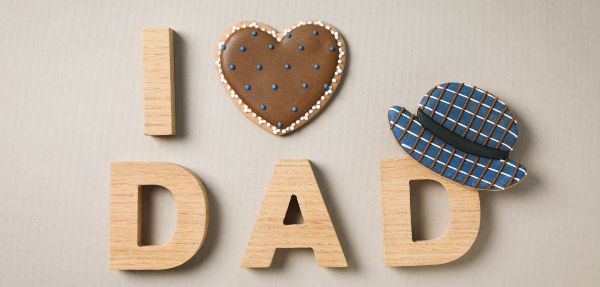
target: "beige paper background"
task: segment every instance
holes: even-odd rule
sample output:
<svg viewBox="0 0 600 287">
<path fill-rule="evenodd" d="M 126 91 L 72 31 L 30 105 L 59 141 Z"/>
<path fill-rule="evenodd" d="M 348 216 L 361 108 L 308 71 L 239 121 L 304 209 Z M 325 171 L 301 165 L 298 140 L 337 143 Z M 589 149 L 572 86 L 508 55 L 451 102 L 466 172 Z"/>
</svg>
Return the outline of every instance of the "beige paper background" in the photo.
<svg viewBox="0 0 600 287">
<path fill-rule="evenodd" d="M 74 1 L 1 1 L 0 8 L 0 276 L 3 286 L 438 286 L 592 286 L 600 280 L 600 200 L 598 167 L 600 83 L 600 2 L 596 1 Z M 383 266 L 378 166 L 380 158 L 403 156 L 387 130 L 386 108 L 397 103 L 415 110 L 420 97 L 432 86 L 443 81 L 463 81 L 487 88 L 507 102 L 519 118 L 521 136 L 512 157 L 525 163 L 530 171 L 529 179 L 512 192 L 482 193 L 482 228 L 473 249 L 459 261 L 443 266 L 415 268 L 388 268 Z M 282 30 L 301 20 L 322 19 L 332 23 L 342 32 L 349 46 L 349 64 L 343 85 L 327 109 L 308 126 L 286 138 L 275 137 L 254 126 L 229 102 L 218 79 L 212 59 L 216 41 L 223 28 L 240 19 L 264 21 Z M 109 165 L 110 161 L 170 161 L 190 168 L 200 176 L 210 192 L 211 218 L 207 242 L 191 262 L 178 269 L 159 272 L 127 272 L 108 270 L 108 225 Z M 339 271 L 318 267 L 310 251 L 280 252 L 271 270 L 247 270 L 238 267 L 276 159 L 305 158 L 312 160 L 351 267 Z M 143 136 L 140 40 L 141 27 L 171 27 L 176 31 L 178 136 L 173 138 L 155 138 Z M 443 193 L 434 193 L 426 207 L 434 214 L 445 209 Z M 444 216 L 432 216 L 428 224 L 443 229 Z M 159 219 L 159 228 L 170 221 Z"/>
</svg>

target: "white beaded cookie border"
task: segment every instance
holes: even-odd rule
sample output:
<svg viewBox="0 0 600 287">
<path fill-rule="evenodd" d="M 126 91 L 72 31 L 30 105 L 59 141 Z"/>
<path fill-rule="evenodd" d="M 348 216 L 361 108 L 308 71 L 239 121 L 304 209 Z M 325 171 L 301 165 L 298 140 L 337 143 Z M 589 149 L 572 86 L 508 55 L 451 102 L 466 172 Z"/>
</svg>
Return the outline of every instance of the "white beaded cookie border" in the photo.
<svg viewBox="0 0 600 287">
<path fill-rule="evenodd" d="M 265 130 L 271 132 L 276 135 L 285 135 L 292 132 L 306 123 L 322 110 L 332 97 L 340 82 L 342 77 L 346 62 L 346 45 L 344 40 L 338 30 L 328 23 L 320 21 L 302 21 L 288 29 L 278 33 L 274 28 L 264 23 L 248 21 L 241 21 L 229 27 L 220 38 L 217 44 L 217 51 L 215 64 L 220 75 L 220 79 L 229 95 L 232 100 L 244 115 Z M 311 108 L 308 112 L 298 118 L 295 122 L 284 128 L 280 128 L 259 116 L 242 101 L 226 80 L 221 65 L 221 47 L 233 33 L 243 29 L 253 28 L 258 29 L 272 36 L 279 43 L 289 33 L 295 29 L 305 25 L 316 25 L 324 28 L 329 31 L 337 41 L 337 45 L 339 52 L 336 70 L 328 88 L 320 98 Z"/>
</svg>

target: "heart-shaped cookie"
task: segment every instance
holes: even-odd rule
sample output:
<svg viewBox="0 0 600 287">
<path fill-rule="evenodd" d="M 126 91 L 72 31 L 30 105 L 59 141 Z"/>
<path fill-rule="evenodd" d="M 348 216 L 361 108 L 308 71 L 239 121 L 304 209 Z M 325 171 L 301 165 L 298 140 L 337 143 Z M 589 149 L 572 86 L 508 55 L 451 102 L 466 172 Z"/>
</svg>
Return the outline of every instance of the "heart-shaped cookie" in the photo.
<svg viewBox="0 0 600 287">
<path fill-rule="evenodd" d="M 263 23 L 243 21 L 232 26 L 222 36 L 217 46 L 217 58 L 216 63 L 221 80 L 233 101 L 246 116 L 260 127 L 277 135 L 285 135 L 299 128 L 319 113 L 330 100 L 339 84 L 345 67 L 346 45 L 341 35 L 332 25 L 319 21 L 300 22 L 290 29 L 279 33 L 269 26 Z"/>
</svg>

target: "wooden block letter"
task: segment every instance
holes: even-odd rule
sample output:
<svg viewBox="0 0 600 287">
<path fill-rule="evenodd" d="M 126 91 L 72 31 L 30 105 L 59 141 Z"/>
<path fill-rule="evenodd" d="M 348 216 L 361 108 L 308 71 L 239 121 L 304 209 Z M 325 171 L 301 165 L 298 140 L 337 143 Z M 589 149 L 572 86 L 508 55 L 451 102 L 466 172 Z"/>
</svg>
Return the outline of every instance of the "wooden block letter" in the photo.
<svg viewBox="0 0 600 287">
<path fill-rule="evenodd" d="M 411 159 L 396 158 L 381 160 L 381 201 L 383 213 L 384 261 L 386 266 L 412 266 L 444 264 L 457 259 L 466 253 L 475 241 L 480 225 L 480 205 L 478 192 L 470 190 L 458 184 L 444 178 L 427 169 Z M 439 238 L 430 240 L 412 241 L 410 201 L 410 190 L 409 181 L 414 180 L 424 180 L 426 179 L 433 180 L 442 184 L 448 193 L 450 204 L 450 220 L 446 232 Z"/>
<path fill-rule="evenodd" d="M 110 229 L 110 253 L 109 264 L 112 269 L 129 270 L 158 270 L 171 268 L 181 265 L 192 257 L 201 246 L 206 234 L 208 222 L 208 204 L 206 193 L 200 180 L 194 173 L 178 165 L 166 163 L 119 162 L 111 164 Z M 144 185 L 160 185 L 167 189 L 174 195 L 177 211 L 177 226 L 172 240 L 164 245 L 139 246 L 141 217 L 140 210 L 140 187 Z"/>
<path fill-rule="evenodd" d="M 154 136 L 175 135 L 176 130 L 175 107 L 174 59 L 173 50 L 173 31 L 168 28 L 150 28 L 142 30 L 142 53 L 143 75 L 144 107 L 144 134 Z"/>
<path fill-rule="evenodd" d="M 309 160 L 284 160 L 277 162 L 272 177 L 250 240 L 241 263 L 241 267 L 252 268 L 269 268 L 277 248 L 312 248 L 319 265 L 325 267 L 347 267 L 347 262 L 323 199 Z M 304 219 L 304 223 L 285 225 L 284 220 L 290 200 L 295 195 Z"/>
</svg>

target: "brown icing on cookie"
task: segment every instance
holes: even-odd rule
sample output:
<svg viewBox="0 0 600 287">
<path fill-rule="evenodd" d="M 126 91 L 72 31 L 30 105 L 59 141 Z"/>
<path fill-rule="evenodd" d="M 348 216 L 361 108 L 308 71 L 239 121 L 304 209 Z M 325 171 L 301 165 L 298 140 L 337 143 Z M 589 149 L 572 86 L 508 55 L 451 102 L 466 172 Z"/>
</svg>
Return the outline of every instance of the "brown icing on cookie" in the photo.
<svg viewBox="0 0 600 287">
<path fill-rule="evenodd" d="M 339 83 L 345 62 L 345 46 L 340 34 L 329 25 L 321 22 L 302 22 L 296 27 L 278 34 L 269 26 L 257 23 L 243 22 L 233 27 L 222 39 L 218 46 L 219 51 L 217 62 L 223 81 L 235 102 L 246 115 L 260 126 L 276 134 L 286 134 L 301 126 L 320 111 L 332 95 Z"/>
</svg>

